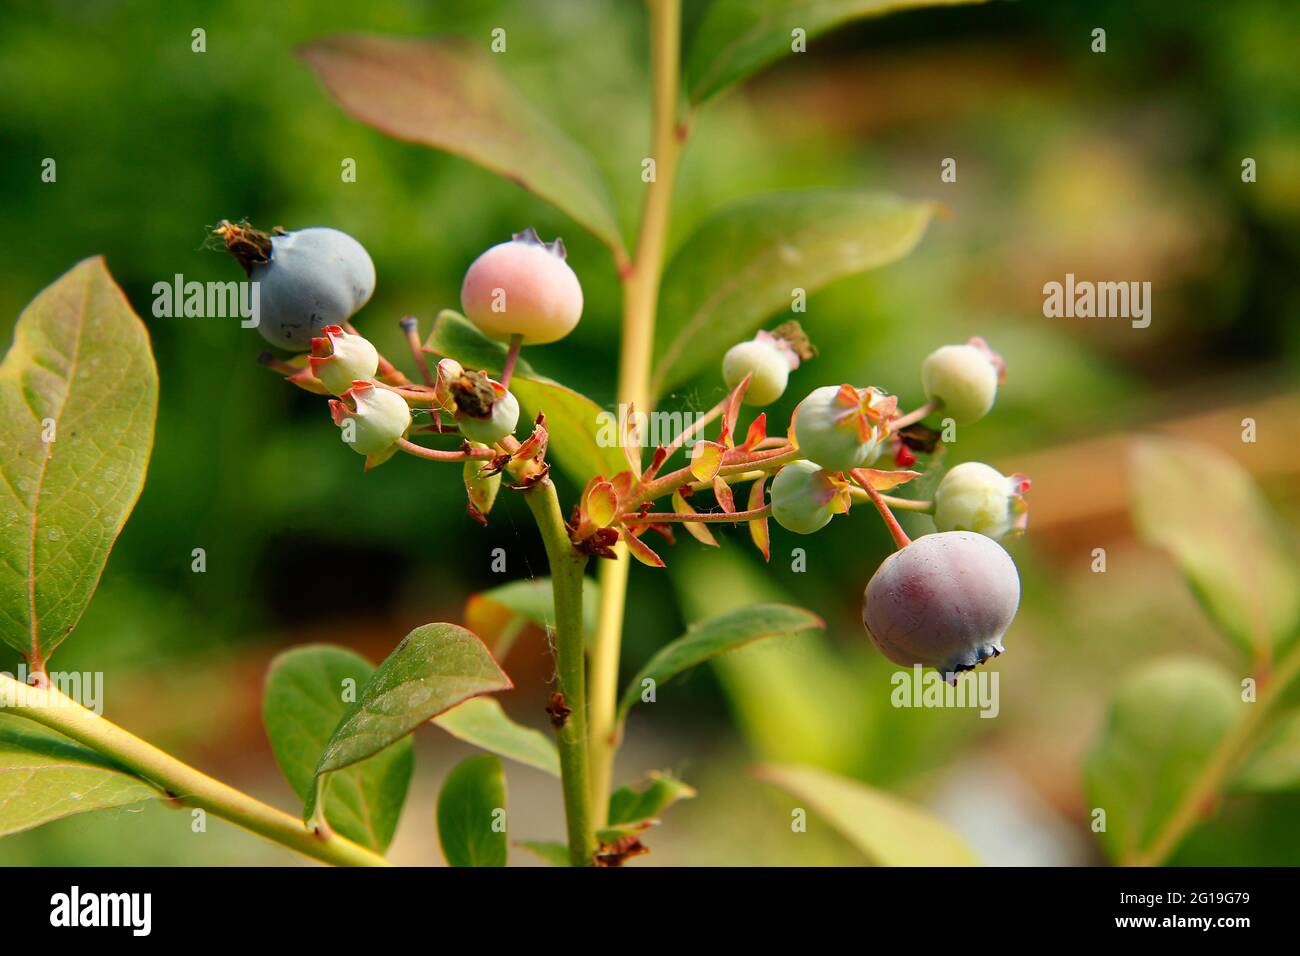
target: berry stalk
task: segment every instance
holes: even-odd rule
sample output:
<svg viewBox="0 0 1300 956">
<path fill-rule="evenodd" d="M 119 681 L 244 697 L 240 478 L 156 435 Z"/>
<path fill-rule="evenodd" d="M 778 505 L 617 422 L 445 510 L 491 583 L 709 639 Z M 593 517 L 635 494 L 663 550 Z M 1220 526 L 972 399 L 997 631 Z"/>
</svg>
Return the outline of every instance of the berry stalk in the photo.
<svg viewBox="0 0 1300 956">
<path fill-rule="evenodd" d="M 0 702 L 4 709 L 42 724 L 110 758 L 163 790 L 168 796 L 187 806 L 202 809 L 260 836 L 325 863 L 349 866 L 390 866 L 382 856 L 330 831 L 312 831 L 299 819 L 266 804 L 187 765 L 76 702 L 51 685 L 38 688 L 27 686 L 0 672 Z"/>
<path fill-rule="evenodd" d="M 648 412 L 653 409 L 649 385 L 655 319 L 673 189 L 681 144 L 678 127 L 681 27 L 681 0 L 648 0 L 653 88 L 651 155 L 655 162 L 655 179 L 648 184 L 634 259 L 623 270 L 623 322 L 619 370 L 618 402 Z M 615 545 L 616 560 L 600 562 L 601 601 L 595 638 L 591 650 L 591 801 L 598 827 L 606 822 L 614 755 L 618 667 L 630 560 L 624 542 Z"/>
<path fill-rule="evenodd" d="M 854 469 L 851 473 L 852 477 L 862 486 L 888 528 L 897 548 L 901 549 L 910 545 L 911 541 L 895 517 L 879 491 L 875 489 L 871 482 L 870 476 L 866 474 L 860 469 Z"/>
<path fill-rule="evenodd" d="M 582 609 L 584 569 L 588 558 L 574 548 L 570 540 L 554 485 L 549 479 L 541 479 L 523 493 L 541 534 L 549 561 L 555 612 L 555 647 L 557 686 L 550 708 L 560 759 L 570 861 L 572 867 L 593 865 L 596 848 L 589 779 L 584 625 Z"/>
</svg>

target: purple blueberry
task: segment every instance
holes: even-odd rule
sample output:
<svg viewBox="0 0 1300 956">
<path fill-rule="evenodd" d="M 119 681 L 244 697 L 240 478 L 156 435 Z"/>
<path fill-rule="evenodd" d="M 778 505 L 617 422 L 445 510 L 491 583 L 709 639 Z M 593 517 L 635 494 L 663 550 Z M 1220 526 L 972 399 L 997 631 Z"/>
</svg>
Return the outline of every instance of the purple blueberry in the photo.
<svg viewBox="0 0 1300 956">
<path fill-rule="evenodd" d="M 863 620 L 870 638 L 890 661 L 903 666 L 933 666 L 950 679 L 1003 652 L 1003 637 L 1017 613 L 1021 586 L 1016 568 L 1009 554 L 991 538 L 973 532 L 955 531 L 922 536 L 888 557 L 869 581 L 864 593 Z"/>
</svg>

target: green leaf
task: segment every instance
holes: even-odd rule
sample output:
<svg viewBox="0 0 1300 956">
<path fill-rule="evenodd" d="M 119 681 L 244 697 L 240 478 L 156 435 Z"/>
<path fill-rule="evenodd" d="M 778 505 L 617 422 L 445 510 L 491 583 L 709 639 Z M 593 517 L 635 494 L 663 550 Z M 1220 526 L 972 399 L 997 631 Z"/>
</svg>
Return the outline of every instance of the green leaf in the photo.
<svg viewBox="0 0 1300 956">
<path fill-rule="evenodd" d="M 792 51 L 795 29 L 803 30 L 805 39 L 809 40 L 845 22 L 910 8 L 978 2 L 983 0 L 715 0 L 694 36 L 686 61 L 685 86 L 691 103 L 701 103 Z"/>
<path fill-rule="evenodd" d="M 612 476 L 628 467 L 615 433 L 616 416 L 603 410 L 590 399 L 556 382 L 538 375 L 521 358 L 512 377 L 510 388 L 519 400 L 524 413 L 521 422 L 535 418 L 539 411 L 545 414 L 550 443 L 548 453 L 575 482 L 583 486 L 592 475 Z M 507 347 L 481 333 L 469 320 L 451 310 L 444 310 L 437 318 L 425 346 L 439 354 L 451 357 L 470 368 L 483 368 L 499 374 Z"/>
<path fill-rule="evenodd" d="M 588 153 L 534 107 L 508 82 L 482 44 L 454 38 L 419 40 L 363 35 L 336 35 L 303 48 L 302 56 L 313 66 L 335 100 L 352 116 L 391 136 L 450 152 L 511 180 L 561 209 L 611 247 L 620 251 L 623 245 L 610 196 L 597 166 Z"/>
<path fill-rule="evenodd" d="M 1245 762 L 1235 781 L 1234 789 L 1243 792 L 1256 792 L 1300 790 L 1300 711 L 1293 711 L 1280 717 L 1277 724 Z"/>
<path fill-rule="evenodd" d="M 349 708 L 345 695 L 353 700 L 375 670 L 369 661 L 348 649 L 321 645 L 299 647 L 278 655 L 270 664 L 263 701 L 263 719 L 277 763 L 300 800 L 314 806 L 316 795 L 315 767 L 333 732 Z M 325 817 L 333 829 L 352 840 L 382 853 L 391 843 L 408 790 L 414 762 L 412 742 L 408 736 L 371 757 L 330 775 L 325 784 Z"/>
<path fill-rule="evenodd" d="M 687 633 L 660 649 L 627 686 L 619 706 L 619 720 L 624 719 L 628 710 L 640 699 L 643 681 L 650 679 L 658 687 L 677 674 L 700 663 L 764 638 L 823 628 L 825 624 L 818 616 L 802 608 L 777 604 L 760 604 L 740 608 L 691 625 Z"/>
<path fill-rule="evenodd" d="M 939 820 L 915 806 L 860 782 L 816 768 L 780 765 L 765 765 L 756 770 L 759 778 L 779 787 L 807 804 L 810 815 L 818 815 L 879 866 L 978 866 L 978 859 L 962 838 Z"/>
<path fill-rule="evenodd" d="M 864 765 L 865 755 L 880 752 L 872 743 L 872 736 L 888 731 L 863 692 L 864 673 L 851 657 L 842 655 L 825 632 L 806 632 L 795 637 L 762 642 L 710 662 L 749 748 L 765 763 L 811 764 L 846 773 Z M 685 548 L 671 564 L 670 575 L 685 618 L 692 620 L 764 602 L 787 603 L 790 596 L 776 583 L 769 569 L 738 549 L 705 552 Z"/>
<path fill-rule="evenodd" d="M 791 288 L 801 288 L 810 294 L 834 280 L 887 264 L 904 257 L 917 245 L 932 215 L 933 204 L 860 191 L 821 189 L 760 195 L 727 207 L 704 222 L 674 255 L 664 274 L 656 333 L 654 384 L 657 395 L 719 361 L 728 348 L 752 334 L 770 316 L 791 306 Z"/>
<path fill-rule="evenodd" d="M 83 261 L 38 295 L 17 320 L 13 344 L 0 367 L 0 541 L 0 636 L 32 664 L 42 664 L 78 623 L 97 586 L 110 551 L 141 491 L 153 438 L 157 401 L 157 377 L 147 332 L 99 257 Z"/>
<path fill-rule="evenodd" d="M 412 630 L 369 679 L 333 733 L 316 768 L 316 775 L 342 769 L 381 751 L 427 721 L 471 697 L 512 688 L 512 683 L 474 633 L 450 623 L 433 623 Z"/>
<path fill-rule="evenodd" d="M 550 865 L 558 867 L 566 867 L 570 866 L 568 846 L 562 843 L 546 841 L 519 841 L 517 845 L 528 850 Z"/>
<path fill-rule="evenodd" d="M 1179 440 L 1147 437 L 1136 445 L 1132 461 L 1133 511 L 1138 530 L 1145 540 L 1169 551 L 1217 627 L 1254 658 L 1269 660 L 1273 650 L 1294 634 L 1300 614 L 1300 573 L 1280 534 L 1281 522 L 1272 514 L 1246 470 L 1213 448 Z"/>
<path fill-rule="evenodd" d="M 645 784 L 638 786 L 624 786 L 614 792 L 609 800 L 608 822 L 610 826 L 634 825 L 657 819 L 661 813 L 678 800 L 692 798 L 697 795 L 695 790 L 684 782 L 665 773 L 652 773 Z"/>
<path fill-rule="evenodd" d="M 510 719 L 495 698 L 481 697 L 470 699 L 435 718 L 433 722 L 456 738 L 480 748 L 559 777 L 560 767 L 557 748 L 552 738 L 537 730 L 517 723 Z"/>
<path fill-rule="evenodd" d="M 496 756 L 485 754 L 468 758 L 453 768 L 445 780 L 437 801 L 437 824 L 442 852 L 449 865 L 456 867 L 504 867 L 507 861 L 508 843 L 506 828 L 506 793 L 504 773 L 501 762 Z"/>
<path fill-rule="evenodd" d="M 127 805 L 164 796 L 158 789 L 102 756 L 43 726 L 16 715 L 0 714 L 0 837 L 79 813 Z"/>
<path fill-rule="evenodd" d="M 424 344 L 424 348 L 441 356 L 453 358 L 468 369 L 482 369 L 499 378 L 508 350 L 506 345 L 484 334 L 468 319 L 454 310 L 444 309 L 437 316 L 429 335 Z M 521 353 L 517 359 L 514 375 L 534 376 L 535 372 Z"/>
<path fill-rule="evenodd" d="M 504 607 L 515 614 L 542 628 L 550 629 L 554 627 L 553 592 L 549 576 L 517 580 L 473 595 L 473 601 L 485 601 Z M 583 582 L 583 606 L 584 628 L 588 635 L 594 634 L 600 594 L 598 581 L 586 576 Z"/>
<path fill-rule="evenodd" d="M 1106 851 L 1115 861 L 1130 862 L 1150 848 L 1161 827 L 1186 795 L 1193 782 L 1234 722 L 1244 717 L 1244 704 L 1235 681 L 1216 665 L 1196 658 L 1177 658 L 1148 665 L 1122 684 L 1114 699 L 1104 731 L 1084 766 L 1090 809 L 1105 811 L 1105 831 L 1098 834 Z"/>
</svg>

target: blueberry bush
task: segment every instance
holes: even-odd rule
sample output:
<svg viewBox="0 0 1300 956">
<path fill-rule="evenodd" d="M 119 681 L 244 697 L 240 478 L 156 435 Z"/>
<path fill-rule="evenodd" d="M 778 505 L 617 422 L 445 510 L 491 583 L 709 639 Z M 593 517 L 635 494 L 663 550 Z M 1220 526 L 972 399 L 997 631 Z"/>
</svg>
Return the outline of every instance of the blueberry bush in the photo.
<svg viewBox="0 0 1300 956">
<path fill-rule="evenodd" d="M 487 526 L 502 495 L 519 495 L 532 516 L 550 567 L 540 589 L 512 582 L 482 596 L 513 615 L 543 624 L 555 659 L 544 733 L 509 718 L 495 696 L 515 687 L 494 648 L 463 624 L 436 621 L 410 630 L 378 666 L 348 648 L 317 643 L 279 654 L 266 676 L 262 711 L 270 748 L 302 807 L 286 813 L 210 777 L 82 706 L 45 678 L 51 656 L 74 631 L 145 481 L 158 402 L 158 378 L 147 332 L 100 259 L 86 259 L 41 293 L 23 313 L 0 373 L 5 480 L 0 505 L 0 606 L 6 643 L 25 658 L 29 681 L 0 677 L 0 835 L 67 816 L 156 798 L 215 815 L 314 859 L 338 865 L 385 865 L 415 764 L 411 735 L 427 723 L 481 750 L 446 774 L 433 812 L 445 861 L 454 866 L 504 866 L 511 839 L 558 866 L 616 866 L 647 852 L 669 807 L 696 794 L 690 781 L 648 767 L 641 783 L 614 788 L 614 763 L 633 707 L 671 696 L 674 677 L 765 638 L 808 636 L 823 626 L 817 610 L 760 598 L 697 616 L 683 635 L 663 644 L 620 686 L 625 608 L 632 565 L 662 569 L 683 550 L 717 548 L 717 531 L 736 528 L 770 561 L 774 531 L 811 536 L 834 522 L 881 519 L 897 549 L 863 578 L 862 636 L 900 668 L 932 668 L 951 687 L 1013 646 L 1021 577 L 1003 542 L 1026 530 L 1028 478 L 970 460 L 948 467 L 955 435 L 993 412 L 1009 370 L 985 339 L 939 343 L 915 371 L 926 401 L 901 409 L 894 382 L 846 383 L 817 378 L 817 346 L 793 316 L 803 295 L 913 253 L 939 206 L 866 189 L 819 189 L 744 196 L 697 225 L 668 256 L 676 173 L 711 100 L 803 42 L 846 21 L 924 4 L 715 0 L 683 51 L 680 0 L 647 0 L 653 108 L 639 219 L 629 228 L 595 160 L 505 79 L 478 38 L 415 40 L 349 33 L 312 42 L 301 53 L 340 107 L 383 134 L 460 156 L 537 195 L 606 247 L 607 260 L 570 263 L 564 242 L 521 223 L 468 266 L 458 303 L 444 303 L 432 322 L 375 315 L 376 270 L 364 240 L 327 226 L 263 229 L 245 220 L 222 220 L 207 241 L 228 253 L 257 290 L 263 364 L 331 418 L 342 444 L 372 468 L 408 469 L 411 481 L 463 483 L 468 515 Z M 1155 440 L 1140 447 L 1135 515 L 1144 534 L 1173 553 L 1212 617 L 1253 668 L 1242 686 L 1215 665 L 1194 658 L 1159 664 L 1120 688 L 1085 772 L 1101 845 L 1116 862 L 1162 864 L 1225 791 L 1286 786 L 1296 719 L 1276 706 L 1300 667 L 1294 568 L 1248 478 L 1194 448 Z M 771 761 L 757 775 L 806 804 L 876 863 L 966 865 L 978 857 L 957 832 L 912 802 L 822 768 Z M 538 370 L 528 349 L 563 341 L 584 318 L 584 282 L 617 281 L 621 296 L 616 413 Z M 505 758 L 554 776 L 564 798 L 565 833 L 539 840 L 510 831 Z M 726 388 L 721 401 L 664 434 L 655 412 L 665 393 L 704 372 Z M 1189 512 L 1213 519 L 1242 557 L 1234 564 L 1186 527 Z M 386 357 L 365 332 L 396 318 L 410 355 Z M 790 390 L 803 397 L 788 422 L 769 421 L 766 409 Z M 895 514 L 929 514 L 936 530 L 911 539 Z M 692 558 L 695 578 L 708 580 L 709 561 Z M 349 494 L 366 495 L 366 475 L 359 472 Z"/>
</svg>

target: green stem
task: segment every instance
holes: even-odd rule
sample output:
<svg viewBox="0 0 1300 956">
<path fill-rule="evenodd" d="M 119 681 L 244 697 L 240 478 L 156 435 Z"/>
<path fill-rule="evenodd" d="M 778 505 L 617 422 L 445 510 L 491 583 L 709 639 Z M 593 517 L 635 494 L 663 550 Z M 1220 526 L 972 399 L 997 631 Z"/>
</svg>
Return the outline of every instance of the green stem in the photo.
<svg viewBox="0 0 1300 956">
<path fill-rule="evenodd" d="M 553 482 L 544 478 L 524 493 L 543 539 L 549 562 L 555 612 L 555 643 L 557 690 L 569 712 L 556 729 L 571 866 L 591 866 L 596 849 L 589 788 L 584 629 L 582 606 L 584 573 L 587 558 L 572 546 Z"/>
<path fill-rule="evenodd" d="M 54 687 L 31 688 L 6 675 L 0 673 L 0 707 L 44 725 L 108 757 L 158 787 L 183 804 L 203 810 L 279 844 L 326 863 L 349 866 L 390 866 L 382 856 L 332 832 L 312 832 L 302 821 L 198 771 L 80 705 Z"/>
<path fill-rule="evenodd" d="M 678 129 L 681 0 L 647 0 L 650 28 L 652 84 L 652 157 L 655 162 L 655 180 L 648 184 L 634 259 L 623 269 L 623 321 L 619 369 L 618 402 L 647 413 L 653 410 L 649 384 L 656 312 L 672 195 L 681 145 Z M 616 560 L 603 562 L 600 574 L 601 602 L 591 654 L 592 685 L 591 708 L 591 800 L 597 826 L 605 825 L 613 770 L 618 667 L 630 560 L 624 543 L 616 544 Z"/>
</svg>

